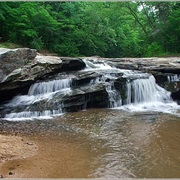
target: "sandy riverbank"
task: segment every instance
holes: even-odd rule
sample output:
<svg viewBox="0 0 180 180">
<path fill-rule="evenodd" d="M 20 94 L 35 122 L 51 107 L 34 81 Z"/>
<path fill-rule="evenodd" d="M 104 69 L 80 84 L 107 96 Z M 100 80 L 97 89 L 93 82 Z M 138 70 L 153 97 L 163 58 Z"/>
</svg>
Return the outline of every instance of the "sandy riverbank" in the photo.
<svg viewBox="0 0 180 180">
<path fill-rule="evenodd" d="M 10 167 L 7 169 L 5 175 L 3 172 L 3 167 L 7 162 L 11 162 L 11 161 L 20 159 L 22 160 L 33 156 L 38 153 L 38 147 L 34 142 L 29 140 L 29 139 L 22 137 L 7 135 L 0 135 L 0 174 L 1 177 L 5 177 L 14 176 L 15 174 L 14 172 L 15 168 L 11 167 Z M 18 164 L 17 166 L 19 166 Z"/>
<path fill-rule="evenodd" d="M 89 155 L 87 150 L 79 149 L 74 143 L 70 142 L 66 142 L 60 137 L 53 138 L 48 136 L 44 137 L 31 137 L 4 135 L 0 135 L 0 177 L 9 178 L 71 178 L 76 177 L 74 178 L 88 177 L 89 171 L 89 165 L 88 167 L 89 162 L 87 161 Z"/>
</svg>

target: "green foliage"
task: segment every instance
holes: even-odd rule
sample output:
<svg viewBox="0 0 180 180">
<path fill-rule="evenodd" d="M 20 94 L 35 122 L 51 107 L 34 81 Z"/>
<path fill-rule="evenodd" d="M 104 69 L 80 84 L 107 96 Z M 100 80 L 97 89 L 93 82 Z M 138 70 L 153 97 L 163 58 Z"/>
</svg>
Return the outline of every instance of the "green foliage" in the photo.
<svg viewBox="0 0 180 180">
<path fill-rule="evenodd" d="M 0 48 L 10 48 L 11 49 L 20 48 L 22 47 L 18 44 L 15 44 L 8 41 L 1 43 L 0 44 Z"/>
<path fill-rule="evenodd" d="M 44 45 L 44 44 L 41 38 L 35 38 L 37 39 L 32 39 L 34 40 L 30 43 L 30 47 L 31 47 L 35 49 L 39 50 L 43 49 Z"/>
<path fill-rule="evenodd" d="M 39 50 L 44 49 L 57 53 L 62 56 L 87 56 L 98 55 L 104 57 L 131 57 L 154 56 L 158 56 L 166 54 L 180 54 L 180 2 L 0 2 L 0 37 L 2 37 L 1 41 L 8 41 Z"/>
<path fill-rule="evenodd" d="M 164 51 L 163 50 L 162 46 L 157 43 L 158 42 L 153 42 L 153 43 L 147 46 L 146 52 L 145 56 L 149 57 L 154 56 L 162 56 Z"/>
</svg>

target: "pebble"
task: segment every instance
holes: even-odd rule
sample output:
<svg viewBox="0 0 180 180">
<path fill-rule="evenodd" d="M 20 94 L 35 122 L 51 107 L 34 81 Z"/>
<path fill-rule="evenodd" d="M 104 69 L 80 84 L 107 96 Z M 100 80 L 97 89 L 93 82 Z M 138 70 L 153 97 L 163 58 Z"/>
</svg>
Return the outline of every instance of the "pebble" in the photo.
<svg viewBox="0 0 180 180">
<path fill-rule="evenodd" d="M 25 143 L 28 145 L 33 145 L 33 143 L 29 142 Z"/>
<path fill-rule="evenodd" d="M 9 175 L 14 175 L 16 173 L 10 172 L 9 171 Z"/>
</svg>

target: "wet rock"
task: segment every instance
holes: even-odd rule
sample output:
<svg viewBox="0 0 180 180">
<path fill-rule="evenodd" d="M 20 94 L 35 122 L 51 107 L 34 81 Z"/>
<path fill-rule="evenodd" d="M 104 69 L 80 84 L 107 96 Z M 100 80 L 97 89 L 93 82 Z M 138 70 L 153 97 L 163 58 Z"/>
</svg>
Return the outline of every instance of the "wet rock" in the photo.
<svg viewBox="0 0 180 180">
<path fill-rule="evenodd" d="M 104 108 L 108 106 L 108 94 L 104 85 L 102 84 L 98 84 L 91 86 L 87 86 L 76 89 L 74 89 L 71 93 L 67 95 L 62 98 L 63 104 L 63 109 L 67 112 L 73 111 L 73 109 L 82 110 L 82 109 L 91 108 Z"/>
<path fill-rule="evenodd" d="M 180 106 L 180 90 L 176 92 L 173 92 L 171 95 L 172 99 L 178 103 Z"/>
<path fill-rule="evenodd" d="M 167 73 L 152 72 L 152 73 L 154 76 L 156 80 L 156 83 L 168 91 L 172 92 L 173 93 L 178 91 L 179 89 L 180 91 L 180 75 L 177 74 Z"/>
<path fill-rule="evenodd" d="M 87 66 L 86 65 L 81 58 L 77 58 L 63 57 L 62 59 L 61 57 L 62 63 L 62 69 L 60 70 L 65 71 L 74 71 L 83 69 Z"/>
<path fill-rule="evenodd" d="M 73 86 L 76 87 L 85 86 L 83 85 L 88 85 L 91 81 L 96 79 L 97 78 L 101 76 L 101 74 L 91 71 L 86 71 L 82 72 L 78 72 L 74 73 Z"/>
<path fill-rule="evenodd" d="M 100 108 L 104 108 L 108 106 L 108 94 L 106 90 L 105 85 L 101 84 L 98 84 L 90 86 L 86 86 L 79 88 L 72 89 L 69 93 L 63 94 L 60 92 L 56 93 L 52 98 L 52 99 L 43 100 L 33 103 L 31 106 L 27 107 L 23 107 L 29 110 L 27 111 L 33 112 L 37 111 L 42 112 L 46 110 L 50 110 L 51 111 L 55 110 L 56 111 L 62 108 L 63 113 L 64 112 L 69 112 L 78 111 L 83 109 L 95 107 Z M 17 113 L 18 109 L 16 109 Z"/>
</svg>

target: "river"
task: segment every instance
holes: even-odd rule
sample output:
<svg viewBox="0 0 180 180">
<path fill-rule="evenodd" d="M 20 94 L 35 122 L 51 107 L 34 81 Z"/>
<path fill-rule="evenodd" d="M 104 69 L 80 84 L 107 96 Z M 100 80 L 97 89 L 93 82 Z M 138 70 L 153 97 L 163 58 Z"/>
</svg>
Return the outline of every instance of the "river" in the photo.
<svg viewBox="0 0 180 180">
<path fill-rule="evenodd" d="M 180 178 L 180 145 L 179 141 L 180 137 L 180 121 L 179 117 L 169 114 L 154 112 L 130 112 L 113 109 L 90 109 L 84 111 L 69 113 L 50 119 L 43 120 L 15 122 L 1 121 L 1 133 L 3 131 L 15 134 L 28 136 L 39 144 L 40 153 L 30 159 L 19 161 L 14 160 L 9 162 L 5 165 L 11 167 L 16 164 L 22 165 L 18 167 L 20 174 L 16 173 L 17 177 L 26 177 L 71 178 L 159 178 Z M 26 167 L 21 171 L 21 167 Z"/>
<path fill-rule="evenodd" d="M 70 178 L 176 178 L 180 177 L 180 106 L 171 99 L 170 92 L 157 85 L 154 77 L 150 74 L 135 71 L 118 69 L 111 66 L 102 61 L 86 61 L 86 68 L 76 73 L 72 72 L 65 74 L 60 74 L 46 81 L 41 81 L 36 83 L 31 86 L 27 94 L 14 97 L 11 101 L 2 106 L 2 117 L 0 121 L 0 133 L 13 134 L 27 137 L 36 143 L 39 148 L 37 153 L 34 157 L 18 160 L 11 160 L 0 166 L 2 173 L 7 174 L 7 170 L 13 169 L 14 173 L 14 177 Z M 68 112 L 72 110 L 78 112 Z"/>
</svg>

